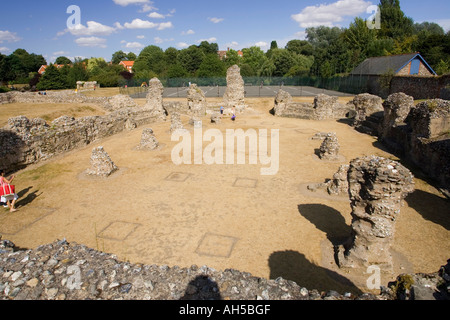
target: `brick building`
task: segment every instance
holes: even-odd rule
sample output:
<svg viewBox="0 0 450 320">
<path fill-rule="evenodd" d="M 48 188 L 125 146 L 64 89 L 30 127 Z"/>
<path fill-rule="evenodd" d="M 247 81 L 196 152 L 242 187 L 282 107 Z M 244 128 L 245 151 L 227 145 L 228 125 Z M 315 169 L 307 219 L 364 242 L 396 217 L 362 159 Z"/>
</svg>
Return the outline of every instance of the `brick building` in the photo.
<svg viewBox="0 0 450 320">
<path fill-rule="evenodd" d="M 435 71 L 431 68 L 422 56 L 418 53 L 410 53 L 412 54 L 407 54 L 387 56 L 368 58 L 353 70 L 350 74 L 355 76 L 364 75 L 382 75 L 388 73 L 391 69 L 396 76 L 417 76 L 424 77 L 437 75 Z"/>
</svg>

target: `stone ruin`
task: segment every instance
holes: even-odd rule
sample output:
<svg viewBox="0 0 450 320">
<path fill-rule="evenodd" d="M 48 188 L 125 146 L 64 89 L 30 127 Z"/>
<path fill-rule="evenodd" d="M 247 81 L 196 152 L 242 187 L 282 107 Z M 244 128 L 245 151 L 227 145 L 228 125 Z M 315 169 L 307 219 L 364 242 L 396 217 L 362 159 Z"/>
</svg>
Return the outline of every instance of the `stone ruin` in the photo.
<svg viewBox="0 0 450 320">
<path fill-rule="evenodd" d="M 86 171 L 86 174 L 90 176 L 105 177 L 109 176 L 113 173 L 118 170 L 118 168 L 111 159 L 107 152 L 105 151 L 103 146 L 92 149 L 91 161 L 90 159 L 91 164 L 91 168 Z"/>
<path fill-rule="evenodd" d="M 185 129 L 181 120 L 180 114 L 177 112 L 172 112 L 171 115 L 171 123 L 170 132 L 172 133 L 176 131 L 185 130 Z"/>
<path fill-rule="evenodd" d="M 189 113 L 194 117 L 200 118 L 206 115 L 207 105 L 206 97 L 204 92 L 196 85 L 198 84 L 191 84 L 188 91 L 187 95 L 188 107 Z"/>
<path fill-rule="evenodd" d="M 382 98 L 369 94 L 365 93 L 355 96 L 354 98 L 349 104 L 353 105 L 355 110 L 353 121 L 353 127 L 359 131 L 365 133 L 372 134 L 378 132 L 379 125 L 382 121 L 383 113 L 384 111 Z"/>
<path fill-rule="evenodd" d="M 414 98 L 403 93 L 396 93 L 391 95 L 383 102 L 384 114 L 382 125 L 380 129 L 380 135 L 382 139 L 388 138 L 391 130 L 394 128 L 405 124 L 405 121 L 411 110 L 411 109 L 415 107 L 414 102 Z"/>
<path fill-rule="evenodd" d="M 163 106 L 163 100 L 164 88 L 161 82 L 158 78 L 154 78 L 149 80 L 149 84 L 146 104 L 144 105 L 144 109 L 150 111 L 156 115 L 160 120 L 165 121 L 166 119 L 166 112 Z"/>
<path fill-rule="evenodd" d="M 232 65 L 227 71 L 227 88 L 225 94 L 223 98 L 225 107 L 228 108 L 236 107 L 236 109 L 241 108 L 245 106 L 245 84 L 240 72 L 240 68 L 236 65 Z"/>
<path fill-rule="evenodd" d="M 349 113 L 353 112 L 354 107 L 351 105 L 344 105 L 338 102 L 338 97 L 333 97 L 322 94 L 316 96 L 313 103 L 301 103 L 293 102 L 292 96 L 287 92 L 281 89 L 280 88 L 275 98 L 275 105 L 272 112 L 275 116 L 293 118 L 312 120 L 328 120 L 345 118 Z"/>
<path fill-rule="evenodd" d="M 335 161 L 340 159 L 339 155 L 340 145 L 339 145 L 337 137 L 335 133 L 328 133 L 321 145 L 319 151 L 319 157 L 320 159 L 330 161 Z"/>
<path fill-rule="evenodd" d="M 135 100 L 130 97 L 131 96 L 119 94 L 109 98 L 109 103 L 107 107 L 106 105 L 106 109 L 111 112 L 119 110 L 125 108 L 137 108 L 139 107 Z"/>
<path fill-rule="evenodd" d="M 79 81 L 76 83 L 77 87 L 77 91 L 84 90 L 92 90 L 98 88 L 100 88 L 100 85 L 96 82 L 98 81 Z"/>
<path fill-rule="evenodd" d="M 329 194 L 332 195 L 348 195 L 349 184 L 348 183 L 348 175 L 349 165 L 341 165 L 338 170 L 333 176 L 332 180 L 331 180 L 326 184 L 326 188 Z"/>
<path fill-rule="evenodd" d="M 400 212 L 402 202 L 408 194 L 414 192 L 414 178 L 410 171 L 397 162 L 375 156 L 353 159 L 348 170 L 349 193 L 352 211 L 352 235 L 347 242 L 337 248 L 337 258 L 340 268 L 366 268 L 372 265 L 378 265 L 385 272 L 391 272 L 393 268 L 393 262 L 390 250 L 395 230 L 395 222 Z"/>
<path fill-rule="evenodd" d="M 153 130 L 150 128 L 146 128 L 148 129 L 144 129 L 141 137 L 141 141 L 139 146 L 138 147 L 139 150 L 155 150 L 159 148 L 160 146 L 158 141 L 154 134 Z"/>
</svg>

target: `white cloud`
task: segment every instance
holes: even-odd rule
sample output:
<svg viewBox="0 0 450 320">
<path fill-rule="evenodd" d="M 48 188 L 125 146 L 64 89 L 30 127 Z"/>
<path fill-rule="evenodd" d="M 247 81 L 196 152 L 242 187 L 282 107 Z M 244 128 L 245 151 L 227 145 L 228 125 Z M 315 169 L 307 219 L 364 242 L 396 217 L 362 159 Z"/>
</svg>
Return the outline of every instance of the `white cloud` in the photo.
<svg viewBox="0 0 450 320">
<path fill-rule="evenodd" d="M 297 39 L 301 40 L 305 40 L 307 39 L 307 35 L 306 31 L 300 31 L 296 33 L 295 33 L 294 37 Z"/>
<path fill-rule="evenodd" d="M 58 52 L 53 52 L 53 55 L 56 56 L 64 56 L 69 54 L 69 52 L 61 51 L 56 51 Z"/>
<path fill-rule="evenodd" d="M 138 34 L 137 39 L 145 39 L 145 36 L 143 35 L 139 35 Z"/>
<path fill-rule="evenodd" d="M 147 15 L 149 17 L 155 19 L 164 19 L 165 17 L 165 16 L 159 13 L 155 12 L 151 12 L 151 13 Z"/>
<path fill-rule="evenodd" d="M 174 27 L 173 26 L 172 22 L 163 22 L 165 23 L 160 23 L 158 29 L 158 30 L 162 30 L 170 28 Z"/>
<path fill-rule="evenodd" d="M 256 43 L 255 42 L 255 46 L 260 47 L 262 49 L 267 49 L 269 48 L 269 44 L 267 42 L 261 41 Z"/>
<path fill-rule="evenodd" d="M 208 18 L 208 20 L 214 23 L 216 23 L 216 24 L 221 22 L 225 20 L 222 18 L 212 17 L 214 18 Z"/>
<path fill-rule="evenodd" d="M 185 48 L 189 47 L 189 45 L 187 43 L 183 42 L 179 42 L 178 44 L 177 42 L 177 47 L 182 49 Z"/>
<path fill-rule="evenodd" d="M 12 42 L 17 42 L 21 40 L 21 38 L 16 35 L 18 34 L 8 31 L 1 31 L 0 29 L 0 43 L 5 42 L 3 41 Z"/>
<path fill-rule="evenodd" d="M 0 47 L 0 53 L 5 53 L 3 54 L 8 53 L 12 52 L 10 51 L 12 50 L 6 47 Z"/>
<path fill-rule="evenodd" d="M 191 29 L 187 31 L 184 31 L 180 34 L 183 35 L 191 35 L 195 34 L 195 31 Z"/>
<path fill-rule="evenodd" d="M 153 4 L 152 6 L 153 2 L 149 2 L 148 4 L 144 4 L 142 8 L 143 9 L 139 11 L 142 13 L 144 13 L 149 12 L 153 10 L 157 10 L 158 9 L 153 6 Z"/>
<path fill-rule="evenodd" d="M 152 3 L 151 1 L 147 0 L 113 0 L 114 3 L 118 5 L 124 6 L 124 7 L 132 4 L 143 5 L 151 5 Z"/>
<path fill-rule="evenodd" d="M 173 38 L 167 39 L 163 39 L 159 37 L 155 37 L 154 40 L 156 44 L 161 44 L 165 42 L 174 41 L 174 39 Z"/>
<path fill-rule="evenodd" d="M 343 21 L 343 17 L 348 16 L 356 16 L 367 11 L 368 8 L 372 3 L 368 1 L 360 0 L 339 0 L 330 4 L 322 4 L 315 6 L 309 6 L 305 8 L 299 13 L 291 16 L 292 19 L 299 23 L 300 27 L 305 28 L 311 27 L 326 26 L 331 27 L 340 22 Z"/>
<path fill-rule="evenodd" d="M 433 22 L 434 22 L 440 25 L 445 31 L 446 32 L 450 31 L 450 19 L 440 19 L 432 21 Z"/>
<path fill-rule="evenodd" d="M 197 40 L 197 43 L 202 43 L 200 42 L 206 41 L 210 43 L 216 42 L 217 40 L 218 39 L 214 37 L 210 37 L 212 38 L 204 39 Z"/>
<path fill-rule="evenodd" d="M 125 23 L 124 26 L 125 28 L 130 29 L 149 29 L 158 27 L 158 24 L 149 21 L 145 21 L 140 19 L 135 19 L 130 23 Z"/>
<path fill-rule="evenodd" d="M 114 25 L 116 29 L 120 30 L 125 29 L 119 22 L 116 22 Z"/>
<path fill-rule="evenodd" d="M 106 39 L 95 37 L 81 37 L 83 38 L 76 39 L 75 42 L 76 43 L 80 46 L 85 47 L 95 47 L 106 48 Z"/>
<path fill-rule="evenodd" d="M 81 24 L 79 24 L 72 28 L 69 28 L 68 31 L 69 32 L 73 35 L 78 36 L 107 36 L 111 34 L 116 31 L 116 29 L 102 24 L 94 21 L 88 21 L 87 23 L 87 27 Z"/>
<path fill-rule="evenodd" d="M 127 44 L 126 42 L 125 48 L 134 49 L 140 49 L 145 47 L 144 45 L 138 42 L 128 42 Z"/>
</svg>

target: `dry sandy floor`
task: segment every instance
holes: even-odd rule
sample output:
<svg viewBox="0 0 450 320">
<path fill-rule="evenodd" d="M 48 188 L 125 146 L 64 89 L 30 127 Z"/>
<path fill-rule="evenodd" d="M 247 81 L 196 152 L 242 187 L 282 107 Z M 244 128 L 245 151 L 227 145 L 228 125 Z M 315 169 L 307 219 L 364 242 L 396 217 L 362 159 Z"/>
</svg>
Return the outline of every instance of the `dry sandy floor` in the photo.
<svg viewBox="0 0 450 320">
<path fill-rule="evenodd" d="M 351 230 L 350 206 L 346 198 L 305 191 L 305 184 L 322 182 L 332 177 L 341 164 L 348 164 L 352 159 L 366 155 L 376 155 L 397 159 L 379 148 L 374 138 L 357 132 L 345 123 L 334 121 L 311 121 L 295 119 L 276 118 L 268 113 L 273 106 L 273 99 L 248 99 L 250 109 L 233 123 L 227 118 L 218 126 L 211 125 L 205 117 L 204 129 L 219 128 L 223 133 L 227 129 L 280 129 L 280 169 L 276 176 L 261 176 L 259 165 L 242 165 L 173 165 L 170 154 L 177 142 L 172 142 L 169 132 L 170 122 L 153 124 L 98 141 L 88 146 L 18 172 L 15 183 L 20 196 L 17 213 L 0 212 L 0 233 L 22 248 L 32 248 L 65 238 L 70 242 L 81 243 L 98 250 L 114 253 L 121 259 L 136 263 L 188 267 L 192 265 L 207 265 L 218 270 L 231 268 L 249 272 L 256 276 L 274 279 L 281 276 L 309 289 L 330 290 L 359 293 L 368 290 L 364 283 L 368 275 L 342 272 L 337 268 L 332 257 L 332 244 L 347 237 Z M 393 249 L 396 259 L 397 272 L 434 272 L 450 258 L 450 231 L 449 202 L 433 187 L 417 177 L 416 182 L 417 191 L 407 198 L 397 222 Z M 107 179 L 90 179 L 82 174 L 90 165 L 90 157 L 92 148 L 102 145 L 120 170 Z M 322 142 L 310 139 L 316 132 L 336 132 L 341 145 L 342 162 L 325 162 L 318 159 L 313 152 Z M 143 128 L 151 127 L 163 148 L 157 151 L 139 151 L 134 148 L 139 144 Z M 394 279 L 394 275 L 383 275 L 382 286 Z M 182 117 L 187 129 L 189 117 Z"/>
</svg>

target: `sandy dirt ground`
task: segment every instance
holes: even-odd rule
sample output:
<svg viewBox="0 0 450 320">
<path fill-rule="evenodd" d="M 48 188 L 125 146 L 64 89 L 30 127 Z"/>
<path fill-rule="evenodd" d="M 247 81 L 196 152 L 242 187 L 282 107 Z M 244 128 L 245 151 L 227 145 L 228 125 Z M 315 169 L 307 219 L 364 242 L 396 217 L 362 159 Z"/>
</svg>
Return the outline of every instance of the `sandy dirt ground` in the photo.
<svg viewBox="0 0 450 320">
<path fill-rule="evenodd" d="M 280 166 L 278 174 L 271 176 L 262 176 L 260 170 L 264 165 L 250 165 L 247 158 L 246 165 L 175 165 L 171 160 L 171 151 L 178 142 L 171 142 L 170 121 L 145 126 L 110 137 L 18 172 L 14 182 L 19 193 L 18 212 L 11 214 L 5 210 L 0 211 L 0 233 L 21 248 L 32 248 L 65 238 L 70 242 L 81 243 L 98 250 L 116 254 L 120 259 L 136 263 L 188 267 L 192 265 L 207 266 L 220 270 L 231 268 L 248 272 L 255 276 L 273 279 L 281 276 L 309 289 L 332 290 L 357 293 L 369 291 L 365 281 L 370 275 L 339 270 L 332 257 L 332 244 L 348 237 L 351 231 L 351 212 L 348 199 L 344 197 L 332 197 L 320 192 L 314 193 L 304 189 L 307 183 L 319 183 L 331 178 L 341 164 L 348 164 L 352 159 L 367 155 L 376 155 L 397 159 L 391 154 L 380 149 L 375 138 L 355 131 L 347 124 L 336 121 L 312 121 L 274 117 L 268 112 L 273 106 L 273 99 L 247 99 L 250 108 L 233 122 L 226 117 L 220 125 L 212 125 L 205 116 L 202 129 L 219 128 L 224 134 L 226 129 L 280 129 Z M 397 222 L 392 252 L 396 260 L 396 272 L 436 272 L 450 257 L 450 229 L 449 202 L 417 172 L 413 171 L 416 175 L 416 191 L 407 198 Z M 89 167 L 92 148 L 102 145 L 120 170 L 105 180 L 85 177 L 84 172 Z M 336 132 L 341 146 L 342 162 L 320 161 L 314 153 L 322 141 L 310 139 L 316 132 Z M 137 151 L 144 128 L 152 128 L 162 147 L 159 151 Z M 382 285 L 386 285 L 400 273 L 382 276 Z M 182 116 L 185 127 L 191 130 L 188 117 Z"/>
</svg>

